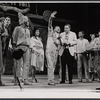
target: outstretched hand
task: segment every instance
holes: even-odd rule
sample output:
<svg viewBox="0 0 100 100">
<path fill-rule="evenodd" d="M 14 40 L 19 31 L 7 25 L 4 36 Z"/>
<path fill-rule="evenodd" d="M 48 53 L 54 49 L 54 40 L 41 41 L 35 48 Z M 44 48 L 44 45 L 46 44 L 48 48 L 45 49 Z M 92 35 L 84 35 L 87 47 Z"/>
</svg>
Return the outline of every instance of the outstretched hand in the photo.
<svg viewBox="0 0 100 100">
<path fill-rule="evenodd" d="M 54 11 L 51 15 L 52 18 L 55 18 L 55 16 L 57 13 L 57 11 Z"/>
</svg>

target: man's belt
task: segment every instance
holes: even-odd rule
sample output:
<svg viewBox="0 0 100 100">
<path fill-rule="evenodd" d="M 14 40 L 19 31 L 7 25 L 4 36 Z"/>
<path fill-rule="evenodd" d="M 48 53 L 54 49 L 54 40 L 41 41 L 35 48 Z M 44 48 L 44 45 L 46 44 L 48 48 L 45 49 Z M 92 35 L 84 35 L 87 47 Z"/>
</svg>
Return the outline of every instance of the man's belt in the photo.
<svg viewBox="0 0 100 100">
<path fill-rule="evenodd" d="M 83 52 L 81 53 L 76 53 L 79 54 L 87 54 L 87 52 Z"/>
</svg>

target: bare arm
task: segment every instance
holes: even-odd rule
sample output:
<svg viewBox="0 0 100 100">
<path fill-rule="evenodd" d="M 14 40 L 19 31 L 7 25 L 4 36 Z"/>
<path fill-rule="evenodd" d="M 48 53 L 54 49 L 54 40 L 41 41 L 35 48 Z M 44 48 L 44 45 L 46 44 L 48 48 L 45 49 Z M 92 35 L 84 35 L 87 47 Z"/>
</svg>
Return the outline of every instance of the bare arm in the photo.
<svg viewBox="0 0 100 100">
<path fill-rule="evenodd" d="M 52 24 L 53 18 L 50 16 L 48 24 L 48 28 L 51 29 L 52 28 Z"/>
<path fill-rule="evenodd" d="M 14 48 L 16 46 L 17 42 L 18 35 L 18 31 L 19 31 L 17 27 L 16 26 L 12 35 L 12 38 L 13 42 L 12 43 Z"/>
<path fill-rule="evenodd" d="M 52 24 L 53 18 L 55 18 L 55 14 L 58 12 L 54 11 L 55 12 L 51 13 L 48 24 L 48 30 L 50 33 L 53 29 Z"/>
</svg>

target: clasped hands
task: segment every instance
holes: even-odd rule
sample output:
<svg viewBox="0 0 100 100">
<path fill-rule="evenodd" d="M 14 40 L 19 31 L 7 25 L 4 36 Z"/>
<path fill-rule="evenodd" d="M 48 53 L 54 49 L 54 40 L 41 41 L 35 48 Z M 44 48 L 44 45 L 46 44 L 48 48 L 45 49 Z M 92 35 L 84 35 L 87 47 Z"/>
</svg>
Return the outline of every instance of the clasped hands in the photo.
<svg viewBox="0 0 100 100">
<path fill-rule="evenodd" d="M 70 46 L 68 47 L 72 46 L 70 42 L 64 42 L 63 45 L 66 46 Z"/>
<path fill-rule="evenodd" d="M 16 46 L 16 44 L 13 44 L 12 47 L 12 51 L 17 51 L 18 49 Z"/>
</svg>

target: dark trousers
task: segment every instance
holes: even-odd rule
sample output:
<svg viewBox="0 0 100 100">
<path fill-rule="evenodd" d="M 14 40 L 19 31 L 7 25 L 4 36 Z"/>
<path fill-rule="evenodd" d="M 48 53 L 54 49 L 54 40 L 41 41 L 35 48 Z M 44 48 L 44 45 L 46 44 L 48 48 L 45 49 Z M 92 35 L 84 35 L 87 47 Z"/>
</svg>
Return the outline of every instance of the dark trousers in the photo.
<svg viewBox="0 0 100 100">
<path fill-rule="evenodd" d="M 68 49 L 65 49 L 61 57 L 62 71 L 62 80 L 61 81 L 65 82 L 66 74 L 66 63 L 68 67 L 68 71 L 69 81 L 72 81 L 73 75 L 73 62 L 74 60 L 73 55 L 72 57 Z"/>
</svg>

